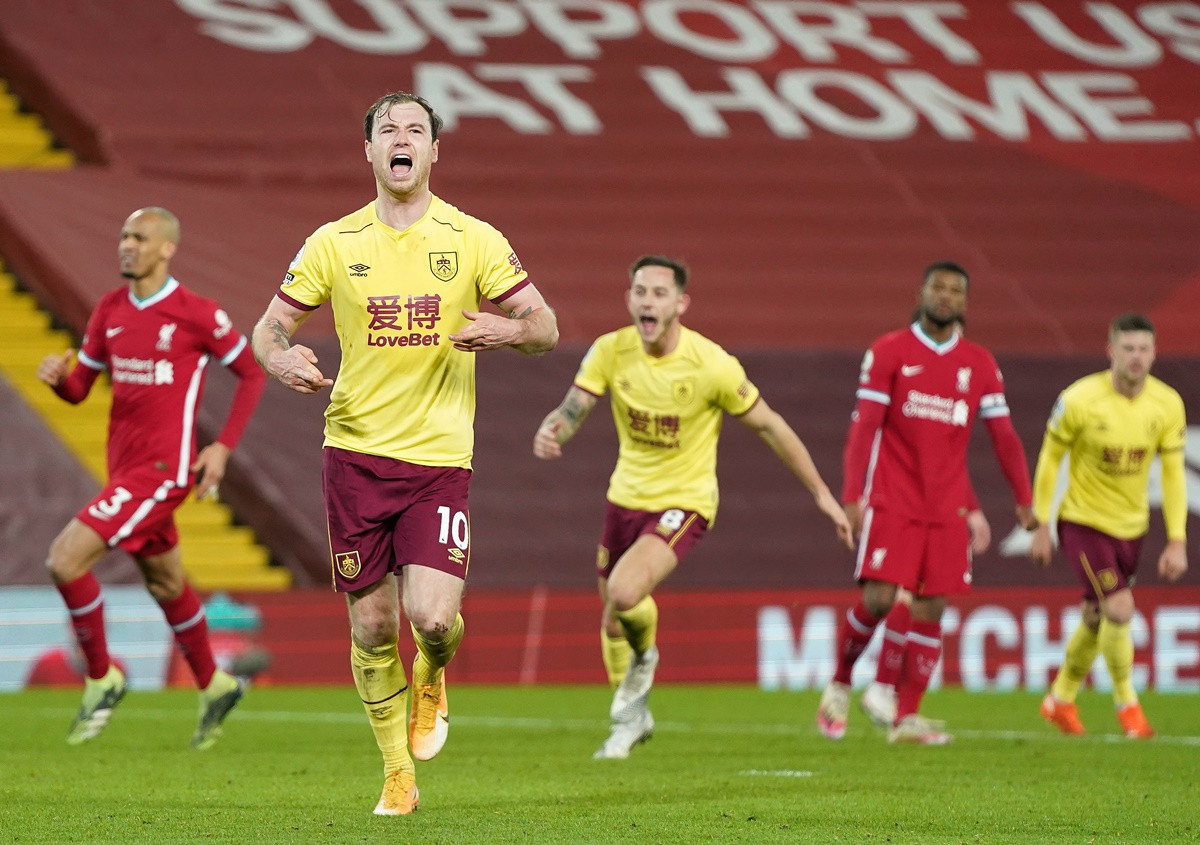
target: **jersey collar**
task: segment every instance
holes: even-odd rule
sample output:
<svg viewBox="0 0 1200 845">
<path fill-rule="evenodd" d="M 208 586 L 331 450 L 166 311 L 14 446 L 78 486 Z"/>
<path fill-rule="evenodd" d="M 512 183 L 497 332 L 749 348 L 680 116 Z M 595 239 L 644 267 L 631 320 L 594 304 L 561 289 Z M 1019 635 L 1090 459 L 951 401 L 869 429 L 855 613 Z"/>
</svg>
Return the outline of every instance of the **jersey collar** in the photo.
<svg viewBox="0 0 1200 845">
<path fill-rule="evenodd" d="M 139 310 L 143 310 L 152 306 L 163 300 L 169 296 L 179 287 L 179 283 L 170 275 L 163 286 L 157 291 L 144 299 L 138 299 L 133 292 L 132 286 L 129 287 L 127 295 L 132 305 Z"/>
<path fill-rule="evenodd" d="M 927 335 L 923 330 L 919 322 L 915 322 L 911 324 L 910 328 L 915 337 L 924 345 L 930 349 L 936 354 L 943 355 L 955 348 L 959 344 L 960 335 L 956 332 L 946 341 L 939 344 Z"/>
</svg>

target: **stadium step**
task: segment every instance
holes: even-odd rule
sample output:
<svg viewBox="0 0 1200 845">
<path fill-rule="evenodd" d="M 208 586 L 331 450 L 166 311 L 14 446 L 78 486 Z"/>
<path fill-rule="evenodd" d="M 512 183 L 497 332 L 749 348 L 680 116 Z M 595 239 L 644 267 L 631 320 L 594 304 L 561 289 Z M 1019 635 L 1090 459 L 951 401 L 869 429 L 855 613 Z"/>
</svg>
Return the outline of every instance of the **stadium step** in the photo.
<svg viewBox="0 0 1200 845">
<path fill-rule="evenodd" d="M 24 111 L 21 104 L 4 81 L 0 79 L 0 169 L 68 169 L 76 163 L 74 157 L 69 151 L 55 147 L 55 140 L 38 116 Z"/>
<path fill-rule="evenodd" d="M 107 378 L 98 379 L 86 401 L 75 407 L 60 400 L 36 378 L 37 365 L 48 354 L 59 354 L 76 345 L 69 333 L 53 327 L 51 317 L 40 309 L 33 297 L 20 290 L 14 277 L 0 265 L 0 376 L 4 377 L 100 484 L 106 476 L 105 454 L 108 410 L 111 404 L 111 388 Z M 176 511 L 185 571 L 198 590 L 274 591 L 287 589 L 292 584 L 288 569 L 271 564 L 269 551 L 258 543 L 252 529 L 234 524 L 233 514 L 227 506 L 212 500 L 198 501 L 192 496 Z"/>
</svg>

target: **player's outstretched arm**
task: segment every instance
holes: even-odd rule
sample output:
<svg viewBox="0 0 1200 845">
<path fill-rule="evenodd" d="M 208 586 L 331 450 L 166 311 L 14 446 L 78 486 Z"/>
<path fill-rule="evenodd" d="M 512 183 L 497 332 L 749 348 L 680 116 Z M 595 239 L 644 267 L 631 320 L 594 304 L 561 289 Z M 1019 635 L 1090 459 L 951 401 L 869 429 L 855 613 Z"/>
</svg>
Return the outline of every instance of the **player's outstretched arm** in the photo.
<svg viewBox="0 0 1200 845">
<path fill-rule="evenodd" d="M 276 296 L 256 325 L 251 338 L 255 358 L 266 373 L 294 391 L 305 394 L 316 393 L 333 384 L 333 380 L 325 377 L 317 367 L 318 359 L 313 350 L 302 345 L 291 345 L 290 338 L 311 313 L 290 305 Z"/>
<path fill-rule="evenodd" d="M 573 385 L 568 391 L 561 404 L 547 415 L 535 434 L 533 450 L 536 457 L 546 460 L 556 459 L 562 456 L 562 447 L 578 430 L 597 402 L 597 397 Z"/>
<path fill-rule="evenodd" d="M 462 330 L 449 336 L 456 349 L 469 352 L 477 352 L 506 347 L 511 347 L 526 354 L 539 354 L 552 350 L 557 344 L 559 336 L 556 317 L 536 288 L 531 283 L 500 303 L 507 315 L 499 315 L 487 312 L 462 311 L 469 322 Z"/>
<path fill-rule="evenodd" d="M 757 433 L 779 458 L 802 482 L 811 493 L 817 506 L 833 523 L 840 542 L 850 550 L 854 547 L 851 526 L 846 514 L 821 477 L 806 447 L 790 425 L 760 397 L 753 407 L 739 418 L 745 424 Z"/>
</svg>

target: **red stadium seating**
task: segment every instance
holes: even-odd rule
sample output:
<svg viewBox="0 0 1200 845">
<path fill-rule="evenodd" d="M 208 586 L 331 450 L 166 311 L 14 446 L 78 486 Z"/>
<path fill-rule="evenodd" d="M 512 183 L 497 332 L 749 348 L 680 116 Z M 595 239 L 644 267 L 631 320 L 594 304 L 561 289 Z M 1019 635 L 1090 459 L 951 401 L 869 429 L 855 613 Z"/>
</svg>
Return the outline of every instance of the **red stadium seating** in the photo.
<svg viewBox="0 0 1200 845">
<path fill-rule="evenodd" d="M 669 3 L 532 4 L 325 0 L 270 5 L 184 1 L 129 11 L 119 0 L 9 0 L 0 19 L 0 74 L 86 163 L 68 172 L 0 172 L 0 255 L 57 315 L 78 332 L 100 293 L 119 283 L 113 258 L 120 221 L 137 206 L 166 205 L 183 219 L 184 244 L 172 268 L 183 281 L 224 303 L 240 328 L 249 332 L 307 234 L 374 196 L 360 131 L 365 106 L 387 90 L 417 89 L 450 118 L 434 171 L 434 192 L 502 229 L 559 315 L 563 348 L 538 361 L 503 353 L 481 356 L 472 581 L 483 586 L 538 583 L 586 588 L 615 441 L 601 409 L 557 466 L 535 463 L 529 446 L 538 421 L 559 401 L 589 340 L 626 322 L 621 298 L 629 262 L 647 251 L 682 257 L 693 268 L 691 325 L 738 353 L 769 400 L 793 422 L 835 489 L 858 357 L 874 336 L 902 324 L 913 307 L 922 267 L 934 259 L 957 259 L 972 272 L 970 332 L 1005 364 L 1014 416 L 1032 461 L 1053 395 L 1076 376 L 1104 366 L 1105 325 L 1118 311 L 1143 310 L 1158 324 L 1163 375 L 1197 403 L 1200 309 L 1200 30 L 1181 4 L 1106 3 L 1111 15 L 1077 2 L 951 4 L 963 14 L 934 12 L 930 4 L 823 4 Z M 723 508 L 718 527 L 679 574 L 676 586 L 846 584 L 851 570 L 802 490 L 753 437 L 731 420 L 721 454 Z M 320 400 L 289 395 L 274 385 L 236 458 L 227 495 L 301 582 L 323 583 L 327 567 L 319 489 Z M 985 441 L 976 448 L 980 495 L 1000 537 L 1009 529 L 1011 506 Z M 1033 573 L 992 553 L 980 565 L 983 581 L 1069 583 L 1066 572 Z M 306 341 L 336 360 L 331 317 L 323 312 L 303 329 Z M 216 378 L 206 407 L 209 426 L 232 386 Z"/>
</svg>

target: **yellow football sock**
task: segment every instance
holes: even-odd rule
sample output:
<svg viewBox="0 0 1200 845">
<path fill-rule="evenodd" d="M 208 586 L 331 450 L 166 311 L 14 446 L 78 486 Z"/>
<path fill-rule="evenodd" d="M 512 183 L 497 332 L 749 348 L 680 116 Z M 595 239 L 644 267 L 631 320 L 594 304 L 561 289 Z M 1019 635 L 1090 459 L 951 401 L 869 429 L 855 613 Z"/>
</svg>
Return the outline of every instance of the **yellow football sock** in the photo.
<svg viewBox="0 0 1200 845">
<path fill-rule="evenodd" d="M 1102 618 L 1098 637 L 1100 650 L 1104 657 L 1113 683 L 1113 697 L 1116 705 L 1120 707 L 1137 701 L 1137 695 L 1132 682 L 1132 672 L 1134 652 L 1129 623 L 1119 624 Z"/>
<path fill-rule="evenodd" d="M 441 640 L 433 640 L 425 637 L 411 624 L 413 636 L 418 652 L 413 664 L 413 683 L 418 686 L 438 681 L 443 669 L 452 659 L 463 638 L 465 631 L 465 623 L 460 613 L 452 627 Z"/>
<path fill-rule="evenodd" d="M 632 649 L 624 635 L 611 638 L 603 627 L 601 633 L 602 656 L 611 688 L 615 689 L 623 679 L 628 669 L 632 656 Z"/>
<path fill-rule="evenodd" d="M 644 653 L 655 645 L 658 619 L 658 608 L 652 597 L 648 595 L 627 611 L 618 611 L 614 614 L 622 627 L 634 653 L 640 655 Z"/>
<path fill-rule="evenodd" d="M 1088 675 L 1099 649 L 1097 634 L 1081 621 L 1070 638 L 1066 649 L 1064 662 L 1056 676 L 1051 691 L 1057 700 L 1068 703 L 1074 702 L 1081 686 Z"/>
<path fill-rule="evenodd" d="M 385 775 L 397 770 L 414 772 L 414 765 L 407 748 L 408 723 L 407 680 L 403 664 L 399 657 L 396 640 L 377 647 L 364 646 L 352 638 L 351 666 L 355 684 L 367 714 L 369 722 L 383 757 Z"/>
</svg>

